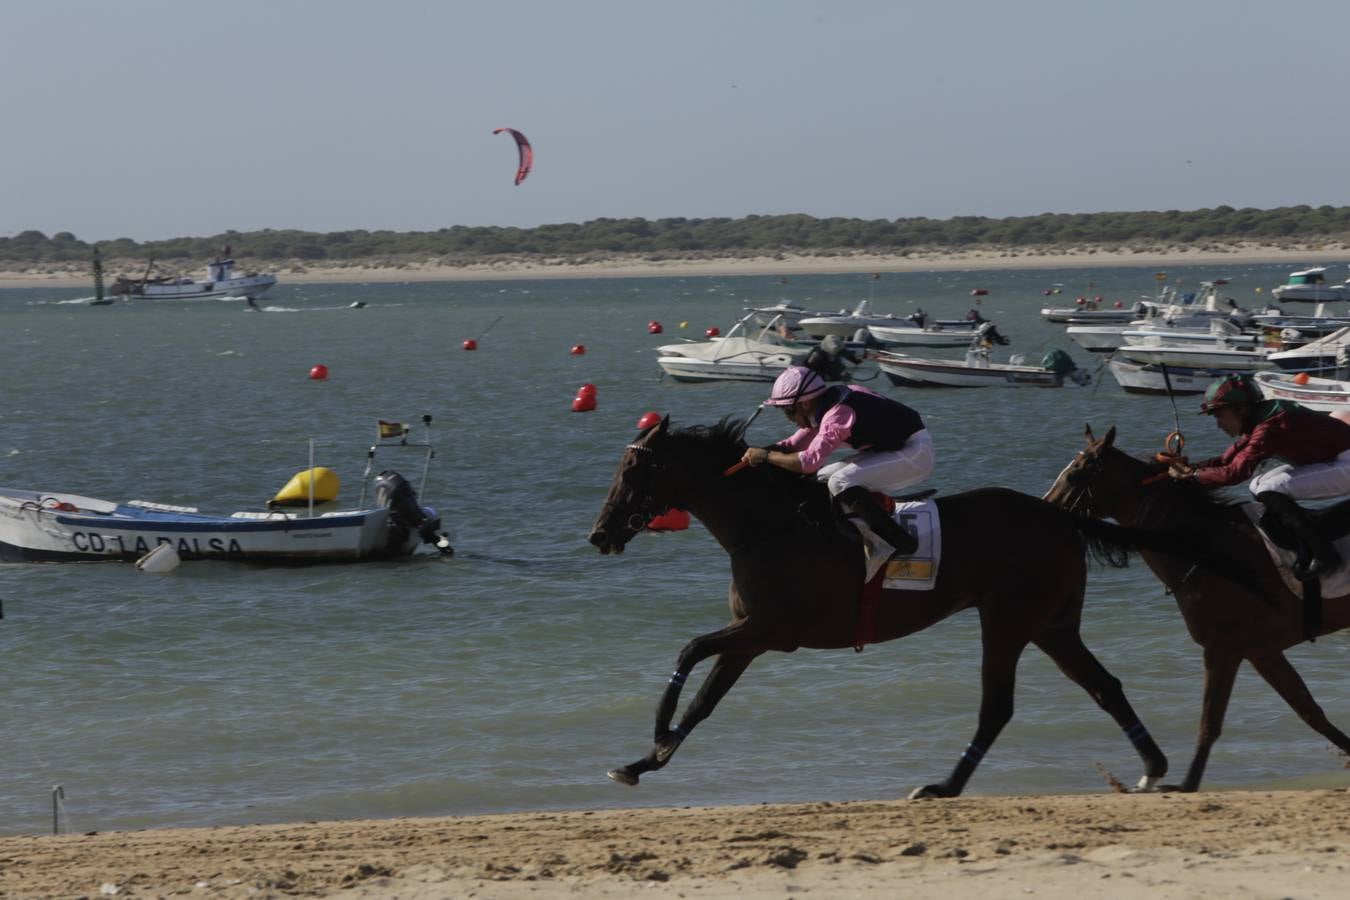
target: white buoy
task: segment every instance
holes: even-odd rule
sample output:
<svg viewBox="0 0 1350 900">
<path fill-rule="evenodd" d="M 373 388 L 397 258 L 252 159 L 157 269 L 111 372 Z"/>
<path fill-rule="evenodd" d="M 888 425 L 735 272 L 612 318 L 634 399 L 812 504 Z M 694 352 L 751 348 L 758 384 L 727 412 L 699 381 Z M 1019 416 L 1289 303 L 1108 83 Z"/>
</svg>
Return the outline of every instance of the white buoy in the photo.
<svg viewBox="0 0 1350 900">
<path fill-rule="evenodd" d="M 152 574 L 161 574 L 170 572 L 177 568 L 181 562 L 181 558 L 170 543 L 163 543 L 148 552 L 136 561 L 135 566 L 141 571 Z"/>
</svg>

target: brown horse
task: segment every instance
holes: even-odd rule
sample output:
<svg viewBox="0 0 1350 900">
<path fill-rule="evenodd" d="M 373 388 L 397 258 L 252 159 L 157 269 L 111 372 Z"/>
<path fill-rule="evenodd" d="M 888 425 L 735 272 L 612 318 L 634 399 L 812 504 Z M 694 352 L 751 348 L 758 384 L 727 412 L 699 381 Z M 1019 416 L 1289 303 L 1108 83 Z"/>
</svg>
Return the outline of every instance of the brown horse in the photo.
<svg viewBox="0 0 1350 900">
<path fill-rule="evenodd" d="M 655 744 L 643 759 L 608 773 L 613 780 L 634 786 L 642 773 L 662 768 L 692 729 L 708 715 L 756 657 L 769 650 L 850 648 L 858 644 L 863 570 L 861 550 L 831 526 L 828 491 L 814 479 L 766 465 L 723 476 L 744 453 L 743 423 L 724 421 L 716 426 L 670 429 L 668 417 L 629 445 L 589 539 L 603 553 L 620 552 L 652 517 L 673 506 L 686 509 L 700 520 L 731 557 L 730 625 L 691 640 L 683 649 L 656 711 Z M 1144 762 L 1140 789 L 1150 788 L 1166 771 L 1167 761 L 1127 701 L 1120 684 L 1083 644 L 1079 631 L 1086 579 L 1086 551 L 1121 564 L 1137 535 L 1119 526 L 1072 515 L 1034 497 L 999 488 L 987 488 L 938 499 L 944 553 L 933 591 L 885 591 L 880 598 L 869 640 L 884 641 L 915 633 L 963 609 L 977 608 L 982 628 L 982 698 L 975 736 L 946 780 L 915 790 L 911 796 L 950 797 L 958 795 L 1012 714 L 1016 666 L 1027 643 L 1034 643 L 1119 724 Z M 677 726 L 671 726 L 683 684 L 696 664 L 714 655 L 717 659 Z"/>
<path fill-rule="evenodd" d="M 1110 517 L 1123 524 L 1150 531 L 1183 528 L 1207 537 L 1244 566 L 1243 576 L 1238 582 L 1209 570 L 1194 569 L 1179 559 L 1144 550 L 1142 557 L 1175 598 L 1191 636 L 1203 649 L 1205 672 L 1202 712 L 1195 755 L 1182 784 L 1162 789 L 1197 791 L 1212 747 L 1218 739 L 1239 665 L 1246 659 L 1307 724 L 1346 753 L 1350 753 L 1350 738 L 1330 723 L 1283 652 L 1305 639 L 1303 604 L 1283 583 L 1257 532 L 1239 506 L 1218 504 L 1202 486 L 1165 478 L 1163 463 L 1137 460 L 1113 446 L 1116 432 L 1113 426 L 1100 441 L 1087 431 L 1088 445 L 1059 475 L 1045 499 L 1070 510 L 1096 517 Z M 1332 633 L 1350 625 L 1350 597 L 1324 600 L 1318 634 Z"/>
</svg>

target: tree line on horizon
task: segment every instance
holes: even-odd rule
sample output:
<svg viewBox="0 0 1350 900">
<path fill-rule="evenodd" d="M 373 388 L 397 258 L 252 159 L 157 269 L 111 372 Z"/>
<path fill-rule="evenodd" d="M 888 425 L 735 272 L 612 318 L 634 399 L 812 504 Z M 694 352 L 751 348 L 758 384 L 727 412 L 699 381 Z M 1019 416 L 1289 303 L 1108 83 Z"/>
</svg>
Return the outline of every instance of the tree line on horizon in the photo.
<svg viewBox="0 0 1350 900">
<path fill-rule="evenodd" d="M 998 218 L 959 216 L 947 219 L 913 218 L 886 219 L 822 218 L 799 214 L 727 218 L 597 219 L 581 223 L 550 224 L 532 228 L 455 226 L 434 231 L 412 232 L 354 230 L 322 233 L 293 230 L 228 231 L 211 236 L 139 242 L 125 237 L 96 243 L 104 257 L 120 259 L 203 259 L 218 256 L 227 245 L 236 256 L 265 260 L 340 261 L 378 257 L 437 256 L 449 261 L 496 255 L 582 256 L 620 253 L 666 255 L 695 252 L 728 255 L 760 255 L 784 252 L 874 251 L 888 254 L 929 247 L 1089 245 L 1127 245 L 1139 242 L 1181 244 L 1212 241 L 1350 238 L 1350 207 L 1300 205 L 1266 210 L 1220 206 L 1214 209 L 1060 214 Z M 89 260 L 95 246 L 65 231 L 49 236 L 31 229 L 0 240 L 0 262 L 25 264 Z"/>
</svg>

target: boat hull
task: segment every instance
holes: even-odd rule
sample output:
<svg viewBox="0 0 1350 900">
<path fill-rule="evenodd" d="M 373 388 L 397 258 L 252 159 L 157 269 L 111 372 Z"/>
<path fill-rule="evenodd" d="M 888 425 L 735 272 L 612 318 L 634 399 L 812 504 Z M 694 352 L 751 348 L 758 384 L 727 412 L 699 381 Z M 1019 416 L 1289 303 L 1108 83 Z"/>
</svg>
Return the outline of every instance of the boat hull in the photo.
<svg viewBox="0 0 1350 900">
<path fill-rule="evenodd" d="M 1215 379 L 1230 373 L 1228 369 L 1191 368 L 1167 366 L 1165 375 L 1162 366 L 1138 363 L 1116 356 L 1108 359 L 1108 366 L 1114 378 L 1127 393 L 1175 395 L 1202 394 Z"/>
<path fill-rule="evenodd" d="M 279 512 L 215 516 L 180 510 L 148 509 L 66 494 L 0 489 L 0 561 L 134 561 L 161 544 L 171 544 L 183 560 L 218 560 L 278 563 L 346 562 L 409 555 L 421 541 L 416 531 L 394 524 L 389 508 L 337 512 L 311 517 Z"/>
<path fill-rule="evenodd" d="M 888 347 L 901 346 L 940 348 L 965 347 L 970 344 L 974 336 L 974 328 L 951 328 L 931 329 L 909 328 L 901 326 L 872 326 L 868 330 L 875 340 Z"/>
<path fill-rule="evenodd" d="M 678 382 L 687 383 L 729 381 L 754 382 L 773 382 L 793 361 L 790 356 L 782 355 L 756 361 L 744 362 L 709 360 L 669 356 L 658 357 L 658 364 L 666 375 Z"/>
<path fill-rule="evenodd" d="M 949 387 L 968 388 L 991 387 L 1032 387 L 1053 388 L 1063 386 L 1063 376 L 1049 370 L 1029 366 L 995 365 L 984 367 L 968 366 L 956 361 L 913 358 L 883 358 L 878 360 L 878 366 L 892 384 L 910 387 Z"/>
<path fill-rule="evenodd" d="M 191 282 L 186 284 L 168 285 L 147 284 L 130 291 L 128 296 L 138 299 L 151 300 L 177 300 L 210 299 L 225 297 L 258 297 L 276 285 L 278 279 L 270 275 L 230 279 L 218 282 Z"/>
<path fill-rule="evenodd" d="M 1296 402 L 1308 408 L 1324 412 L 1334 412 L 1338 410 L 1350 410 L 1350 383 L 1329 378 L 1308 378 L 1304 384 L 1298 384 L 1288 374 L 1273 372 L 1263 372 L 1255 375 L 1253 380 L 1264 398 L 1271 400 L 1287 400 Z"/>
</svg>

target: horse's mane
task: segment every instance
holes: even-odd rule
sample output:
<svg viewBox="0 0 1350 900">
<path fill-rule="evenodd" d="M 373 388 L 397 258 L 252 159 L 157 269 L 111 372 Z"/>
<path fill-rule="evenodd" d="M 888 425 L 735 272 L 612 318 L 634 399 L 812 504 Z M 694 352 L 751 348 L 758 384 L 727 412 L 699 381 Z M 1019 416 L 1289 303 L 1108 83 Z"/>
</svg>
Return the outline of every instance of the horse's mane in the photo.
<svg viewBox="0 0 1350 900">
<path fill-rule="evenodd" d="M 1135 519 L 1136 523 L 1155 533 L 1171 535 L 1179 548 L 1188 547 L 1198 554 L 1198 558 L 1208 560 L 1221 570 L 1251 572 L 1246 561 L 1233 558 L 1232 543 L 1225 535 L 1229 529 L 1249 527 L 1246 518 L 1240 511 L 1238 502 L 1226 499 L 1193 481 L 1181 481 L 1163 478 L 1140 487 Z M 1135 457 L 1117 448 L 1111 448 L 1109 452 L 1128 462 L 1138 474 L 1141 483 L 1147 477 L 1165 472 L 1166 466 L 1150 458 Z M 1102 559 L 1102 548 L 1089 545 L 1095 558 Z M 1108 548 L 1106 555 L 1111 564 L 1118 565 Z"/>
<path fill-rule="evenodd" d="M 739 460 L 748 446 L 742 436 L 746 426 L 746 419 L 725 417 L 711 425 L 693 425 L 674 429 L 668 434 L 682 464 L 692 468 L 716 473 L 714 477 L 721 478 L 724 470 Z M 786 502 L 792 509 L 803 502 L 822 503 L 828 500 L 828 491 L 812 476 L 804 476 L 770 465 L 762 465 L 741 471 L 732 477 L 738 480 L 737 486 L 752 490 L 755 496 L 750 502 L 763 502 L 777 505 Z"/>
</svg>

